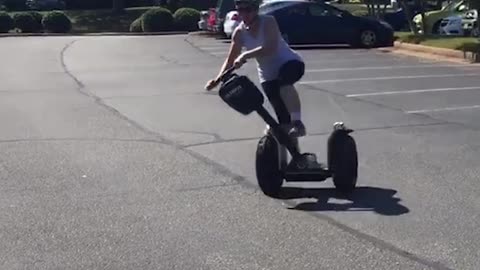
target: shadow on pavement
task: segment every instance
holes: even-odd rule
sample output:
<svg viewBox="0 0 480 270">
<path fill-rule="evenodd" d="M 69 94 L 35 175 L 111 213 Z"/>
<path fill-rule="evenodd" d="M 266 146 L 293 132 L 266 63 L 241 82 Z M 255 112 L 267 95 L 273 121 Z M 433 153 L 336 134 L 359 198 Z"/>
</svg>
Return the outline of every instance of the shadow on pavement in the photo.
<svg viewBox="0 0 480 270">
<path fill-rule="evenodd" d="M 291 199 L 295 199 L 316 198 L 317 202 L 307 202 L 299 204 L 289 209 L 307 211 L 373 211 L 379 214 L 387 216 L 395 216 L 405 214 L 409 212 L 408 208 L 400 204 L 401 199 L 393 197 L 398 192 L 391 189 L 386 189 L 374 187 L 358 187 L 351 195 L 344 195 L 340 193 L 333 188 L 323 188 L 313 189 L 284 187 L 278 198 L 286 200 Z M 342 202 L 330 202 L 330 199 L 335 199 L 342 200 Z"/>
</svg>

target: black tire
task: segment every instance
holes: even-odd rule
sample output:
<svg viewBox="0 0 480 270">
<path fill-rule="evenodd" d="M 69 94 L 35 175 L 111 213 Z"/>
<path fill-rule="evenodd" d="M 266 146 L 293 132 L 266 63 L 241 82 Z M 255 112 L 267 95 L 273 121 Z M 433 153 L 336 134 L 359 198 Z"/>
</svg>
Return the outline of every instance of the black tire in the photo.
<svg viewBox="0 0 480 270">
<path fill-rule="evenodd" d="M 360 31 L 358 37 L 358 43 L 359 47 L 364 48 L 373 48 L 377 46 L 378 44 L 378 37 L 377 32 L 371 29 L 364 29 Z"/>
<path fill-rule="evenodd" d="M 355 189 L 357 181 L 358 171 L 358 156 L 356 144 L 353 138 L 344 132 L 342 131 L 334 131 L 330 137 L 328 143 L 328 160 L 329 170 L 331 170 L 333 175 L 333 182 L 337 190 L 344 193 L 350 193 Z"/>
<path fill-rule="evenodd" d="M 271 136 L 267 135 L 261 138 L 257 146 L 256 157 L 256 173 L 258 184 L 263 193 L 268 196 L 275 197 L 280 193 L 283 182 L 283 177 L 279 167 L 279 163 L 278 142 Z"/>
</svg>

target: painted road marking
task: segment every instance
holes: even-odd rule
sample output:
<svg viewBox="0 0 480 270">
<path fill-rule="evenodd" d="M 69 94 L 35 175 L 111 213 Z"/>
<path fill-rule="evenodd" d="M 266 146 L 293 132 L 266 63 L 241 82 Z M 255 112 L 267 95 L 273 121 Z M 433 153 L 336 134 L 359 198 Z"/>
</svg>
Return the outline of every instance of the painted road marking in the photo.
<svg viewBox="0 0 480 270">
<path fill-rule="evenodd" d="M 470 106 L 465 106 L 453 107 L 449 107 L 433 109 L 418 110 L 406 111 L 406 113 L 411 114 L 421 113 L 438 112 L 446 111 L 465 110 L 476 109 L 480 109 L 480 105 L 474 105 Z"/>
<path fill-rule="evenodd" d="M 337 82 L 360 81 L 373 81 L 384 80 L 405 79 L 428 78 L 454 77 L 463 77 L 476 76 L 480 76 L 480 73 L 453 74 L 450 73 L 448 74 L 423 75 L 400 76 L 378 77 L 367 77 L 353 78 L 333 79 L 313 81 L 309 81 L 299 82 L 299 84 L 312 84 L 333 83 Z"/>
<path fill-rule="evenodd" d="M 408 94 L 424 93 L 433 92 L 452 91 L 473 90 L 480 89 L 480 86 L 476 86 L 472 87 L 467 87 L 447 88 L 443 88 L 421 89 L 413 90 L 395 91 L 375 92 L 356 94 L 351 94 L 345 96 L 347 97 L 357 97 L 374 96 L 387 95 Z"/>
<path fill-rule="evenodd" d="M 322 72 L 341 71 L 345 71 L 366 70 L 389 70 L 400 69 L 421 68 L 432 68 L 453 67 L 464 67 L 472 64 L 446 64 L 444 65 L 409 65 L 397 66 L 393 65 L 383 66 L 358 67 L 346 68 L 335 68 L 315 69 L 307 70 L 307 72 Z"/>
</svg>

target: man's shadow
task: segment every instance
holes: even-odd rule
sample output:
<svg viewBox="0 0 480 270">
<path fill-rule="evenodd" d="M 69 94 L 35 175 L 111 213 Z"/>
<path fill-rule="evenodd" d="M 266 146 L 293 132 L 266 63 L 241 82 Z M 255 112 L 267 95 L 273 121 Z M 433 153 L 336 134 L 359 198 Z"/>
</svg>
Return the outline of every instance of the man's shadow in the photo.
<svg viewBox="0 0 480 270">
<path fill-rule="evenodd" d="M 400 204 L 401 199 L 393 197 L 398 192 L 391 189 L 386 189 L 374 187 L 357 187 L 350 195 L 344 195 L 333 188 L 320 188 L 314 189 L 302 188 L 284 187 L 278 197 L 278 199 L 288 200 L 293 199 L 304 199 L 313 198 L 318 200 L 315 202 L 307 202 L 299 204 L 289 209 L 308 211 L 373 211 L 381 215 L 390 216 L 395 216 L 405 214 L 409 212 L 408 208 Z M 328 201 L 331 199 L 335 199 L 344 200 L 340 203 L 333 203 Z"/>
</svg>

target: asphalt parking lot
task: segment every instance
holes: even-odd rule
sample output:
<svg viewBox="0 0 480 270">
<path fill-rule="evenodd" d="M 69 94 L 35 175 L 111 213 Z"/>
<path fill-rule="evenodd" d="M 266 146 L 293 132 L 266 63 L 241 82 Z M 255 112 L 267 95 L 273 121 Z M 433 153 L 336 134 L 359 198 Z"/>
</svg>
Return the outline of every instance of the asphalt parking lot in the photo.
<svg viewBox="0 0 480 270">
<path fill-rule="evenodd" d="M 334 122 L 342 121 L 354 129 L 359 151 L 358 191 L 350 198 L 337 197 L 332 182 L 287 184 L 283 200 L 268 199 L 257 189 L 254 171 L 255 147 L 265 125 L 258 117 L 239 115 L 223 104 L 215 92 L 206 93 L 202 87 L 218 71 L 228 48 L 228 42 L 200 36 L 160 36 L 156 37 L 59 37 L 3 38 L 0 43 L 2 58 L 13 64 L 1 69 L 1 149 L 4 154 L 0 162 L 2 225 L 0 262 L 9 269 L 29 268 L 164 269 L 478 269 L 480 232 L 477 228 L 480 221 L 479 172 L 480 66 L 430 60 L 372 50 L 341 48 L 298 48 L 306 63 L 307 71 L 299 89 L 308 136 L 301 140 L 302 149 L 316 153 L 321 161 L 326 160 L 326 140 Z M 251 61 L 240 71 L 257 82 L 255 64 Z M 6 53 L 13 47 L 26 50 L 22 55 Z"/>
</svg>

